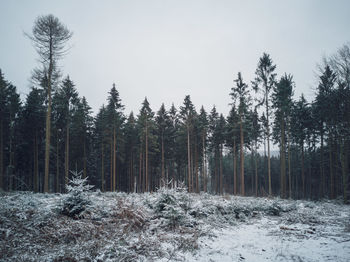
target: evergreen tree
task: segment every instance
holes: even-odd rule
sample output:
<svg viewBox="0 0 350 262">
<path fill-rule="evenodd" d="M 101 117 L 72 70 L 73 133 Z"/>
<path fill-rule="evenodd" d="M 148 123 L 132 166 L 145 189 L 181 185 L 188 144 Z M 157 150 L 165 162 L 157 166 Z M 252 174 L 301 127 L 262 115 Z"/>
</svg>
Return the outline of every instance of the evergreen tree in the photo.
<svg viewBox="0 0 350 262">
<path fill-rule="evenodd" d="M 182 122 L 183 127 L 185 127 L 187 135 L 187 173 L 188 191 L 191 192 L 193 191 L 193 183 L 192 185 L 193 176 L 191 168 L 191 164 L 193 160 L 191 158 L 191 136 L 192 136 L 195 113 L 195 109 L 193 104 L 189 95 L 187 95 L 184 100 L 183 104 L 184 105 L 180 107 L 180 114 Z"/>
<path fill-rule="evenodd" d="M 119 159 L 122 159 L 121 149 L 123 148 L 122 144 L 124 139 L 123 136 L 122 129 L 124 122 L 125 118 L 123 112 L 124 107 L 121 103 L 121 100 L 118 92 L 114 83 L 113 86 L 109 93 L 108 102 L 106 109 L 107 121 L 107 126 L 109 133 L 111 154 L 110 157 L 110 191 L 116 191 L 117 187 L 121 188 L 121 181 L 117 181 L 117 152 L 119 152 Z"/>
<path fill-rule="evenodd" d="M 260 59 L 255 73 L 256 75 L 255 79 L 252 83 L 253 85 L 253 89 L 257 92 L 261 91 L 262 95 L 258 105 L 265 105 L 266 115 L 266 130 L 268 158 L 267 157 L 268 165 L 268 175 L 269 195 L 272 195 L 271 178 L 270 148 L 270 106 L 271 108 L 270 101 L 270 93 L 275 85 L 276 81 L 276 75 L 274 72 L 277 66 L 273 64 L 272 60 L 268 54 L 264 53 Z"/>
<path fill-rule="evenodd" d="M 168 143 L 169 139 L 168 134 L 170 133 L 171 127 L 170 119 L 168 113 L 165 108 L 164 104 L 162 104 L 161 107 L 157 113 L 156 120 L 156 126 L 158 141 L 159 147 L 160 145 L 161 159 L 161 183 L 166 183 L 167 185 L 168 180 L 165 174 L 166 170 L 165 171 L 166 165 L 166 156 L 165 151 L 169 150 Z M 165 186 L 165 184 L 161 184 L 160 186 Z"/>
<path fill-rule="evenodd" d="M 92 150 L 91 146 L 92 142 L 92 136 L 93 120 L 91 108 L 88 104 L 86 99 L 87 98 L 83 97 L 77 101 L 75 110 L 73 111 L 71 129 L 71 133 L 72 140 L 71 141 L 72 152 L 71 163 L 75 165 L 75 170 L 82 170 L 83 179 L 89 176 L 90 180 L 92 177 L 92 166 L 89 160 L 90 155 Z M 89 171 L 90 174 L 88 174 L 88 169 Z"/>
<path fill-rule="evenodd" d="M 300 99 L 296 102 L 292 109 L 291 116 L 291 125 L 292 135 L 296 144 L 300 147 L 301 155 L 301 170 L 302 192 L 302 196 L 305 197 L 305 142 L 307 138 L 307 134 L 309 125 L 311 120 L 311 109 L 309 105 L 303 95 L 301 95 Z"/>
<path fill-rule="evenodd" d="M 209 125 L 207 113 L 202 105 L 198 118 L 198 126 L 200 134 L 201 140 L 202 157 L 201 178 L 202 183 L 204 192 L 207 192 L 207 170 L 206 155 L 207 143 L 208 137 L 207 139 L 208 127 L 208 123 Z"/>
<path fill-rule="evenodd" d="M 138 142 L 137 131 L 136 120 L 134 116 L 133 112 L 131 112 L 125 124 L 124 133 L 126 143 L 125 144 L 125 152 L 127 161 L 126 162 L 127 166 L 128 182 L 127 192 L 134 192 L 137 188 L 137 192 L 141 191 L 139 187 L 140 183 L 139 179 L 135 179 L 136 171 L 135 173 L 135 168 L 137 160 L 137 140 Z"/>
<path fill-rule="evenodd" d="M 152 172 L 152 168 L 150 165 L 151 161 L 150 160 L 150 156 L 156 152 L 157 143 L 156 145 L 156 138 L 154 134 L 155 131 L 154 114 L 146 97 L 142 104 L 142 106 L 138 118 L 138 125 L 137 129 L 138 129 L 140 145 L 139 144 L 140 160 L 140 171 L 142 188 L 142 192 L 149 192 L 153 186 L 152 182 L 153 182 L 154 177 L 151 177 Z"/>
<path fill-rule="evenodd" d="M 248 86 L 244 83 L 240 71 L 238 77 L 234 82 L 236 83 L 236 86 L 232 88 L 230 94 L 233 101 L 233 104 L 237 105 L 238 111 L 238 117 L 240 133 L 240 173 L 241 189 L 241 193 L 244 197 L 245 193 L 244 172 L 244 150 L 245 138 L 244 134 L 247 130 L 249 128 L 248 124 L 249 120 L 249 108 L 251 105 L 250 101 L 251 101 L 249 94 Z"/>
<path fill-rule="evenodd" d="M 317 131 L 320 137 L 320 168 L 321 182 L 320 186 L 321 190 L 321 196 L 323 196 L 326 191 L 326 183 L 324 153 L 324 141 L 325 133 L 330 130 L 326 126 L 326 122 L 328 125 L 331 116 L 330 113 L 330 105 L 328 102 L 329 97 L 334 87 L 336 79 L 336 75 L 331 69 L 329 65 L 326 65 L 322 74 L 320 77 L 320 81 L 317 88 L 316 99 L 315 97 L 314 106 L 315 123 L 317 126 Z"/>
<path fill-rule="evenodd" d="M 45 98 L 42 90 L 36 88 L 32 88 L 26 99 L 23 110 L 21 116 L 21 136 L 23 140 L 22 145 L 22 154 L 23 158 L 20 162 L 22 168 L 27 174 L 31 174 L 27 181 L 29 188 L 35 192 L 39 192 L 39 174 L 43 172 L 40 168 L 39 160 L 43 155 L 42 149 L 45 141 L 41 138 L 44 136 L 44 122 L 42 121 L 45 117 L 45 107 L 44 102 Z"/>
<path fill-rule="evenodd" d="M 257 111 L 257 107 L 255 107 L 253 112 L 251 114 L 251 122 L 252 120 L 251 127 L 251 134 L 252 146 L 253 150 L 252 151 L 254 159 L 254 163 L 255 183 L 255 196 L 258 196 L 259 181 L 258 176 L 258 151 L 257 153 L 258 148 L 261 138 L 261 128 L 260 119 Z"/>
<path fill-rule="evenodd" d="M 227 118 L 227 122 L 226 141 L 226 145 L 230 148 L 231 148 L 233 159 L 233 194 L 236 195 L 237 193 L 237 147 L 239 144 L 240 136 L 239 117 L 236 108 L 234 104 L 233 103 L 231 109 Z"/>
<path fill-rule="evenodd" d="M 279 142 L 280 148 L 280 185 L 280 193 L 282 198 L 287 197 L 286 188 L 287 181 L 286 180 L 286 134 L 288 130 L 289 121 L 290 115 L 290 111 L 292 106 L 293 86 L 293 79 L 291 75 L 284 74 L 280 80 L 275 87 L 273 91 L 272 98 L 273 107 L 275 110 L 275 120 L 274 127 L 275 139 Z M 289 186 L 291 183 L 291 178 L 289 175 Z"/>
</svg>

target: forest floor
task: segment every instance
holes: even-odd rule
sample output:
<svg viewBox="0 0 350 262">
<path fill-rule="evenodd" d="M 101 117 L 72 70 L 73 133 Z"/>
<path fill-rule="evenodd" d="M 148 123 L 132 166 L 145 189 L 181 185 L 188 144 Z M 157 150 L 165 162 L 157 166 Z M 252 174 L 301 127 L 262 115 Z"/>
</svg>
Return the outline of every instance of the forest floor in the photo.
<svg viewBox="0 0 350 262">
<path fill-rule="evenodd" d="M 190 194 L 181 189 L 162 189 L 155 193 L 136 194 L 91 192 L 86 195 L 91 201 L 83 218 L 72 218 L 61 213 L 62 207 L 67 198 L 66 194 L 44 194 L 24 192 L 0 193 L 0 261 L 221 261 L 350 261 L 350 206 L 343 205 L 340 201 L 332 201 L 324 200 L 316 202 L 300 200 L 285 200 L 277 198 L 262 198 L 231 196 L 214 196 L 207 194 Z"/>
</svg>

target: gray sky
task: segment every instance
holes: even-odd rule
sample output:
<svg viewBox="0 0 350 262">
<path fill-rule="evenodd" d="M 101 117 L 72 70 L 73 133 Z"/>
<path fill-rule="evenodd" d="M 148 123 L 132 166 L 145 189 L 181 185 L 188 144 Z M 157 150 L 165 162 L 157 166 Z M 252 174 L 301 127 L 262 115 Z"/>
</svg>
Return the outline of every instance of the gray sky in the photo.
<svg viewBox="0 0 350 262">
<path fill-rule="evenodd" d="M 350 1 L 331 0 L 255 1 L 203 1 L 162 0 L 148 1 L 144 0 L 106 1 L 69 0 L 52 1 L 0 0 L 1 13 L 0 20 L 0 67 L 8 80 L 15 84 L 22 95 L 29 92 L 31 71 L 37 64 L 37 55 L 30 41 L 22 33 L 31 31 L 36 16 L 52 13 L 74 33 L 71 43 L 72 47 L 69 53 L 60 63 L 64 75 L 69 74 L 81 96 L 85 96 L 95 112 L 106 102 L 107 94 L 115 81 L 127 114 L 132 110 L 137 114 L 146 95 L 153 110 L 157 111 L 163 101 L 168 109 L 173 101 L 176 107 L 182 104 L 185 95 L 189 94 L 198 111 L 202 104 L 209 112 L 214 104 L 221 113 L 228 114 L 230 100 L 229 93 L 238 72 L 242 72 L 243 80 L 249 84 L 253 79 L 258 60 L 264 51 L 269 53 L 276 64 L 279 77 L 285 72 L 293 74 L 296 85 L 295 96 L 298 97 L 303 92 L 310 101 L 313 96 L 316 80 L 315 74 L 316 66 L 321 60 L 322 56 L 332 54 L 341 46 L 350 40 Z"/>
</svg>

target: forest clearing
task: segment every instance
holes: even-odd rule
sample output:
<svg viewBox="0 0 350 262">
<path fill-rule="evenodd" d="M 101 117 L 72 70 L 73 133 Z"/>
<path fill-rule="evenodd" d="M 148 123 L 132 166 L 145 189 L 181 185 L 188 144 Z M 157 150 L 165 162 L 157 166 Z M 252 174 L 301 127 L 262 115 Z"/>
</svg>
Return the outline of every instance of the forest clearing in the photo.
<svg viewBox="0 0 350 262">
<path fill-rule="evenodd" d="M 73 217 L 62 214 L 64 204 L 72 193 L 64 194 L 49 194 L 22 192 L 1 193 L 0 200 L 0 261 L 6 261 L 226 261 L 348 261 L 350 256 L 350 206 L 335 200 L 308 201 L 304 200 L 291 200 L 276 198 L 263 198 L 232 196 L 215 196 L 204 193 L 198 194 L 189 194 L 184 188 L 168 189 L 163 188 L 157 192 L 139 194 L 87 192 L 78 195 L 83 199 L 88 200 L 85 211 Z M 82 206 L 81 202 L 75 200 L 75 206 Z"/>
<path fill-rule="evenodd" d="M 79 262 L 143 261 L 148 262 L 187 261 L 210 262 L 241 261 L 350 262 L 350 41 L 350 1 L 301 1 L 175 0 L 89 1 L 1 0 L 0 40 L 0 261 Z"/>
</svg>

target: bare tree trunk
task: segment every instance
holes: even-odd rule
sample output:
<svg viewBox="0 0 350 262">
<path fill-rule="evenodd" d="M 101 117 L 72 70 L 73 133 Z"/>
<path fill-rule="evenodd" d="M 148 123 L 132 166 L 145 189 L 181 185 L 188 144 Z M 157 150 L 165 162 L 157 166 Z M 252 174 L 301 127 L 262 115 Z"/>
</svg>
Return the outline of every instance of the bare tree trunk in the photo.
<svg viewBox="0 0 350 262">
<path fill-rule="evenodd" d="M 139 179 L 138 188 L 138 192 L 142 192 L 142 187 L 143 189 L 142 184 L 142 147 L 140 148 L 139 159 Z"/>
<path fill-rule="evenodd" d="M 282 118 L 281 123 L 281 158 L 280 156 L 281 162 L 281 197 L 284 198 L 286 197 L 286 173 L 285 148 L 285 133 L 284 122 Z"/>
<path fill-rule="evenodd" d="M 305 197 L 305 175 L 304 160 L 304 145 L 303 141 L 301 145 L 302 155 L 302 168 L 301 172 L 302 178 L 302 193 L 304 199 Z"/>
<path fill-rule="evenodd" d="M 289 198 L 292 198 L 292 187 L 291 170 L 291 159 L 290 138 L 290 134 L 288 131 L 288 169 L 289 185 Z"/>
<path fill-rule="evenodd" d="M 332 142 L 333 144 L 332 138 L 330 135 L 329 142 L 329 150 L 330 172 L 330 198 L 333 199 L 334 199 L 334 180 L 333 163 L 333 149 Z"/>
<path fill-rule="evenodd" d="M 110 147 L 110 191 L 113 192 L 113 136 L 111 136 Z"/>
<path fill-rule="evenodd" d="M 234 184 L 234 195 L 237 195 L 237 159 L 236 142 L 234 138 L 233 149 L 233 168 Z"/>
<path fill-rule="evenodd" d="M 101 188 L 103 193 L 105 190 L 105 186 L 104 188 L 105 183 L 104 178 L 104 151 L 103 140 L 102 138 L 101 145 Z"/>
<path fill-rule="evenodd" d="M 148 193 L 149 189 L 149 185 L 148 168 L 148 123 L 146 120 L 146 138 L 145 136 L 146 141 L 145 146 L 146 146 L 145 151 L 145 161 L 146 163 L 145 162 L 146 167 L 145 165 L 146 179 L 145 177 L 146 181 L 146 190 Z"/>
<path fill-rule="evenodd" d="M 320 169 L 321 177 L 320 190 L 320 194 L 319 198 L 324 197 L 325 191 L 325 180 L 324 163 L 324 144 L 323 146 L 324 141 L 324 137 L 323 132 L 321 132 L 320 149 Z"/>
<path fill-rule="evenodd" d="M 199 193 L 199 184 L 198 169 L 198 155 L 197 148 L 197 144 L 196 142 L 195 149 L 195 166 L 194 170 L 195 168 L 195 172 L 196 188 L 196 193 Z"/>
<path fill-rule="evenodd" d="M 4 152 L 3 153 L 4 149 L 3 128 L 3 118 L 1 118 L 0 121 L 0 188 L 3 189 L 4 189 L 3 183 L 4 175 L 4 156 L 3 158 Z"/>
<path fill-rule="evenodd" d="M 348 145 L 346 139 L 344 139 L 340 146 L 340 155 L 342 171 L 343 185 L 343 195 L 344 203 L 347 204 L 349 200 L 349 194 L 350 192 L 348 192 L 349 176 L 349 165 L 348 161 L 349 157 L 348 150 Z"/>
<path fill-rule="evenodd" d="M 190 136 L 189 127 L 187 124 L 187 143 L 188 159 L 188 190 L 189 192 L 193 191 L 191 189 L 191 162 L 190 145 Z"/>
<path fill-rule="evenodd" d="M 83 155 L 84 153 L 83 160 L 83 177 L 86 178 L 87 176 L 87 162 L 86 149 L 86 145 L 85 136 L 84 134 L 83 149 Z"/>
<path fill-rule="evenodd" d="M 161 162 L 161 186 L 165 186 L 166 183 L 167 185 L 167 181 L 165 181 L 165 168 L 164 151 L 164 137 L 162 133 L 161 144 L 161 159 L 162 157 Z"/>
<path fill-rule="evenodd" d="M 220 175 L 219 179 L 220 189 L 219 189 L 221 196 L 223 193 L 223 165 L 222 160 L 223 162 L 222 157 L 223 159 L 222 154 L 223 154 L 222 150 L 223 152 L 222 145 L 223 147 L 222 143 L 220 146 L 219 155 L 219 160 L 220 172 L 219 170 Z"/>
<path fill-rule="evenodd" d="M 267 141 L 268 159 L 268 175 L 269 193 L 270 197 L 272 194 L 271 176 L 271 170 L 270 153 L 270 134 L 269 117 L 269 113 L 268 96 L 268 92 L 266 92 L 266 111 L 267 129 Z"/>
<path fill-rule="evenodd" d="M 52 41 L 50 38 L 50 48 L 49 53 L 50 51 L 49 60 L 48 81 L 48 88 L 47 93 L 48 101 L 48 105 L 46 117 L 46 125 L 45 146 L 45 165 L 44 184 L 44 192 L 49 192 L 49 173 L 50 147 L 51 127 L 51 106 L 52 102 L 51 91 L 51 83 L 53 67 L 52 45 Z"/>
<path fill-rule="evenodd" d="M 205 145 L 205 137 L 203 133 L 202 138 L 202 143 L 203 159 L 203 175 L 204 189 L 203 187 L 204 192 L 207 192 L 207 185 L 206 168 L 206 162 Z"/>
<path fill-rule="evenodd" d="M 255 195 L 257 198 L 258 194 L 258 183 L 259 185 L 258 176 L 257 160 L 257 141 L 255 141 L 254 159 L 255 161 Z"/>
<path fill-rule="evenodd" d="M 69 175 L 69 124 L 67 124 L 66 129 L 66 135 L 65 152 L 65 185 L 69 184 L 68 183 Z"/>
<path fill-rule="evenodd" d="M 245 195 L 245 191 L 244 174 L 244 151 L 243 147 L 244 143 L 244 138 L 243 127 L 242 118 L 240 117 L 241 118 L 240 121 L 240 169 L 241 187 L 241 195 L 243 196 Z"/>
<path fill-rule="evenodd" d="M 59 192 L 60 191 L 59 186 L 60 167 L 59 166 L 59 137 L 58 132 L 57 130 L 56 143 L 56 192 Z M 35 142 L 36 144 L 36 141 Z"/>
<path fill-rule="evenodd" d="M 116 129 L 114 126 L 113 131 L 113 191 L 116 191 L 116 178 L 117 180 L 116 175 Z"/>
<path fill-rule="evenodd" d="M 35 130 L 34 145 L 34 182 L 34 187 L 33 187 L 35 192 L 37 192 L 39 191 L 38 184 L 39 180 L 38 167 L 38 139 L 37 130 Z"/>
</svg>

